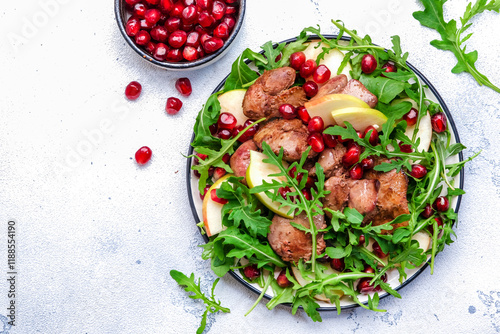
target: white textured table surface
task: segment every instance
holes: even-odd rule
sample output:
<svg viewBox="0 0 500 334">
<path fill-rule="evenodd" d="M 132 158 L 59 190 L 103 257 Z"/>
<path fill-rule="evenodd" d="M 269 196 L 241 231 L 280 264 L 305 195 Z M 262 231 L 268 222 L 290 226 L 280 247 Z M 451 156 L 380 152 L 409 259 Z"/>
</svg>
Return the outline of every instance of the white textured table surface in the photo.
<svg viewBox="0 0 500 334">
<path fill-rule="evenodd" d="M 208 263 L 200 260 L 202 239 L 194 223 L 186 196 L 185 158 L 196 114 L 212 90 L 227 73 L 234 58 L 246 47 L 255 49 L 268 40 L 278 41 L 296 36 L 304 26 L 320 24 L 324 33 L 335 33 L 329 19 L 343 19 L 348 27 L 371 35 L 375 43 L 390 47 L 390 35 L 399 34 L 410 61 L 433 83 L 449 106 L 463 142 L 468 148 L 464 153 L 466 157 L 481 149 L 483 153 L 465 168 L 465 190 L 456 231 L 459 239 L 438 256 L 434 276 L 428 270 L 401 291 L 403 299 L 385 298 L 380 304 L 388 313 L 375 313 L 362 309 L 322 314 L 324 323 L 314 323 L 303 313 L 292 316 L 289 308 L 281 307 L 269 312 L 262 303 L 248 317 L 243 316 L 257 297 L 228 275 L 219 284 L 215 294 L 232 313 L 209 315 L 207 328 L 210 333 L 377 333 L 413 333 L 430 332 L 453 333 L 500 333 L 500 245 L 498 238 L 500 227 L 500 179 L 499 118 L 500 94 L 478 86 L 468 74 L 455 75 L 450 72 L 455 63 L 452 54 L 440 51 L 428 45 L 438 34 L 421 26 L 410 14 L 421 6 L 415 1 L 381 1 L 355 0 L 344 3 L 324 0 L 249 0 L 245 23 L 239 38 L 228 55 L 210 68 L 187 73 L 193 84 L 193 95 L 184 99 L 184 109 L 173 118 L 163 111 L 168 96 L 177 96 L 173 82 L 183 74 L 163 71 L 146 64 L 127 45 L 117 29 L 112 1 L 5 1 L 0 12 L 0 116 L 0 269 L 7 275 L 6 229 L 9 219 L 17 220 L 18 272 L 16 290 L 16 327 L 3 326 L 4 333 L 193 333 L 198 326 L 203 309 L 201 304 L 188 298 L 169 276 L 169 270 L 175 269 L 201 277 L 205 290 L 215 278 Z M 500 84 L 498 33 L 500 29 L 499 14 L 486 13 L 474 21 L 474 35 L 468 43 L 470 48 L 479 50 L 478 67 L 495 83 Z M 143 144 L 152 147 L 154 157 L 149 165 L 140 169 L 131 158 Z M 128 102 L 123 95 L 125 85 L 134 79 L 143 84 L 143 94 L 135 103 Z M 466 0 L 455 0 L 446 5 L 446 17 L 459 17 L 466 6 Z M 7 314 L 7 282 L 3 278 L 0 287 L 0 320 Z M 24 44 L 13 46 L 12 39 L 24 35 Z M 42 5 L 55 2 L 58 7 Z"/>
</svg>

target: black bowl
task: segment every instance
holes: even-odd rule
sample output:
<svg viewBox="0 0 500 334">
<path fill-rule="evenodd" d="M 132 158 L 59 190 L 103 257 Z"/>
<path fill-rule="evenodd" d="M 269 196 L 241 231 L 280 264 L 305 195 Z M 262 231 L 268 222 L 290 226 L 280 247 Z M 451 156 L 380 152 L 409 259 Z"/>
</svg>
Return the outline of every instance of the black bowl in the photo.
<svg viewBox="0 0 500 334">
<path fill-rule="evenodd" d="M 127 35 L 125 26 L 128 16 L 124 0 L 115 0 L 115 17 L 120 31 L 122 35 L 131 48 L 143 59 L 154 65 L 165 69 L 181 71 L 184 70 L 199 69 L 213 63 L 225 55 L 236 38 L 239 32 L 244 20 L 246 5 L 246 0 L 239 0 L 239 10 L 236 23 L 229 37 L 225 42 L 222 48 L 213 53 L 191 62 L 186 61 L 176 62 L 161 61 L 157 60 L 150 54 L 136 44 L 134 39 Z"/>
<path fill-rule="evenodd" d="M 407 64 L 417 75 L 434 95 L 445 113 L 452 132 L 456 142 L 460 143 L 458 132 L 450 111 L 442 98 L 435 88 L 424 75 L 417 70 L 414 66 L 407 62 Z M 193 216 L 196 224 L 203 220 L 199 216 L 193 199 L 193 195 L 198 196 L 198 194 L 193 194 L 191 186 L 191 179 L 194 177 L 191 169 L 193 159 L 187 159 L 186 174 L 186 178 L 188 197 Z M 399 290 L 407 285 L 423 272 L 429 265 L 430 260 L 419 268 L 416 272 L 411 275 L 401 284 L 394 289 Z M 261 294 L 261 290 L 249 283 L 235 272 L 230 270 L 229 272 L 233 277 L 247 288 L 259 295 Z M 459 182 L 458 187 L 463 189 L 464 185 L 464 170 L 462 169 L 459 175 Z M 212 93 L 219 91 L 222 89 L 228 77 L 227 75 L 217 86 Z M 319 311 L 337 311 L 336 306 L 318 308 Z M 357 308 L 359 305 L 355 303 L 341 307 L 342 310 Z M 462 195 L 458 195 L 455 210 L 458 214 Z M 290 38 L 279 43 L 287 43 L 295 42 L 297 38 Z M 336 39 L 338 35 L 322 35 L 329 39 Z M 187 156 L 192 155 L 194 150 L 190 144 Z M 312 35 L 307 40 L 319 40 L 318 36 Z M 459 161 L 463 161 L 463 155 L 461 151 L 458 156 Z M 387 292 L 380 296 L 381 299 L 390 295 Z M 350 41 L 349 36 L 340 38 L 345 41 Z M 273 297 L 265 293 L 264 298 L 269 299 Z M 209 241 L 207 236 L 203 235 L 205 242 Z M 190 141 L 193 142 L 195 136 L 194 133 Z M 368 301 L 363 304 L 368 304 Z"/>
</svg>

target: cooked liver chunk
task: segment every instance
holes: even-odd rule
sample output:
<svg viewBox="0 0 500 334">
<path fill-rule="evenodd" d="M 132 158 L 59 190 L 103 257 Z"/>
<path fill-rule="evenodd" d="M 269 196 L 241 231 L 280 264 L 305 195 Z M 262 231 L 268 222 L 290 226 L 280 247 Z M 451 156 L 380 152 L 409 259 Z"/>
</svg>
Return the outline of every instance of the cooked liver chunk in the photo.
<svg viewBox="0 0 500 334">
<path fill-rule="evenodd" d="M 290 67 L 284 67 L 264 72 L 249 88 L 245 94 L 243 102 L 243 111 L 246 116 L 254 121 L 264 117 L 268 118 L 279 117 L 279 105 L 287 103 L 291 104 L 295 107 L 302 106 L 307 100 L 304 90 L 300 87 L 287 88 L 292 86 L 295 81 L 296 73 L 294 69 Z"/>
<path fill-rule="evenodd" d="M 338 143 L 335 148 L 330 148 L 323 151 L 320 155 L 317 162 L 320 164 L 323 169 L 326 178 L 334 176 L 340 176 L 345 174 L 346 170 L 342 163 L 342 156 L 346 153 L 346 149 L 343 145 Z M 316 175 L 316 169 L 314 166 L 310 171 L 310 175 Z"/>
<path fill-rule="evenodd" d="M 257 146 L 262 150 L 262 142 L 266 142 L 271 148 L 275 154 L 278 154 L 282 146 L 284 149 L 284 159 L 290 162 L 299 160 L 308 147 L 307 139 L 309 134 L 307 127 L 298 119 L 289 120 L 281 119 L 273 119 L 265 124 L 255 135 L 254 140 Z M 316 156 L 318 154 L 311 150 L 308 155 L 309 158 Z"/>
<path fill-rule="evenodd" d="M 334 211 L 343 211 L 347 204 L 349 196 L 350 189 L 346 178 L 334 176 L 335 177 L 331 177 L 326 181 L 324 186 L 327 191 L 331 191 L 323 199 L 323 204 L 325 208 L 328 208 Z M 331 214 L 327 212 L 327 216 L 331 217 Z"/>
<path fill-rule="evenodd" d="M 310 235 L 293 227 L 290 223 L 292 221 L 305 227 L 309 228 L 309 222 L 305 213 L 302 213 L 293 219 L 289 219 L 276 215 L 273 217 L 268 236 L 269 243 L 272 248 L 284 261 L 293 262 L 299 261 L 300 259 L 309 260 L 312 254 L 312 239 Z M 321 232 L 317 237 L 317 254 L 321 254 L 324 250 L 326 246 Z M 324 216 L 315 216 L 313 219 L 317 229 L 322 229 L 326 228 Z"/>
<path fill-rule="evenodd" d="M 368 90 L 359 80 L 351 79 L 347 84 L 343 90 L 341 94 L 347 94 L 358 98 L 362 100 L 366 103 L 372 108 L 373 108 L 377 105 L 378 101 L 377 97 Z"/>
<path fill-rule="evenodd" d="M 248 140 L 239 146 L 230 159 L 230 165 L 236 177 L 245 177 L 241 182 L 246 185 L 246 172 L 248 167 L 250 163 L 250 151 L 257 151 L 257 147 L 253 141 L 254 140 Z"/>
<path fill-rule="evenodd" d="M 377 190 L 378 182 L 375 180 L 367 180 L 364 179 L 360 180 L 348 180 L 349 190 L 349 194 L 348 207 L 356 209 L 359 212 L 364 215 L 372 211 L 376 208 L 377 199 L 378 195 Z"/>
<path fill-rule="evenodd" d="M 343 74 L 341 74 L 329 79 L 330 80 L 326 81 L 324 85 L 319 88 L 318 92 L 312 99 L 311 97 L 311 101 L 315 100 L 327 95 L 332 94 L 337 94 L 342 93 L 348 82 L 347 77 Z"/>
</svg>

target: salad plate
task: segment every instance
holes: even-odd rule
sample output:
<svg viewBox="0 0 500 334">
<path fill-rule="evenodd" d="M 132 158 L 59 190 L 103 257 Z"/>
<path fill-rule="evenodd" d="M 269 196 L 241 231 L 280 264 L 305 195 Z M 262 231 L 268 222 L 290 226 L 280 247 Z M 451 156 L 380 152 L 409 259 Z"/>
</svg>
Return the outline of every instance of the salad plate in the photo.
<svg viewBox="0 0 500 334">
<path fill-rule="evenodd" d="M 186 167 L 188 199 L 190 203 L 195 225 L 203 221 L 203 201 L 200 196 L 199 187 L 199 179 L 195 175 L 192 168 L 195 164 L 194 149 L 191 144 L 188 151 L 187 167 Z M 420 73 L 414 66 L 406 62 L 409 69 L 415 73 L 422 85 L 427 99 L 436 103 L 446 116 L 450 135 L 448 141 L 448 145 L 452 145 L 460 142 L 458 133 L 451 114 L 443 99 L 438 92 L 425 76 Z M 415 268 L 406 268 L 405 272 L 407 276 L 404 280 L 400 280 L 400 276 L 398 270 L 393 269 L 387 272 L 387 282 L 394 291 L 401 289 L 422 273 L 431 263 L 431 256 L 427 254 L 427 260 Z M 263 293 L 262 284 L 254 283 L 250 281 L 243 275 L 241 270 L 228 270 L 233 277 L 247 288 L 251 290 L 267 299 L 273 299 L 272 289 L 268 289 Z M 339 303 L 341 309 L 344 310 L 360 306 L 360 304 L 367 305 L 372 302 L 369 294 L 367 295 L 360 294 L 356 303 L 350 298 L 340 298 Z M 462 168 L 450 181 L 456 189 L 463 189 L 464 179 L 464 173 Z M 317 311 L 339 311 L 335 305 L 329 302 L 317 300 L 318 306 Z M 462 152 L 457 152 L 459 153 L 445 158 L 445 164 L 457 164 L 463 160 Z M 346 45 L 351 41 L 351 37 L 332 35 L 322 35 L 321 37 L 331 40 L 337 39 Z M 450 198 L 450 206 L 456 214 L 459 208 L 461 199 L 461 194 Z M 212 95 L 224 89 L 224 85 L 229 77 L 229 73 L 227 77 L 214 88 Z M 319 41 L 320 37 L 316 35 L 308 35 L 308 42 L 315 43 Z M 288 45 L 297 41 L 297 38 L 292 38 L 273 45 L 275 46 L 284 43 Z M 379 298 L 384 298 L 390 294 L 385 291 L 381 291 Z M 442 189 L 441 195 L 446 195 L 446 184 Z M 206 242 L 210 241 L 206 234 L 202 233 Z M 191 142 L 195 141 L 195 135 L 194 133 Z M 275 273 L 275 277 L 278 275 L 279 271 Z M 332 76 L 335 75 L 332 71 Z"/>
</svg>

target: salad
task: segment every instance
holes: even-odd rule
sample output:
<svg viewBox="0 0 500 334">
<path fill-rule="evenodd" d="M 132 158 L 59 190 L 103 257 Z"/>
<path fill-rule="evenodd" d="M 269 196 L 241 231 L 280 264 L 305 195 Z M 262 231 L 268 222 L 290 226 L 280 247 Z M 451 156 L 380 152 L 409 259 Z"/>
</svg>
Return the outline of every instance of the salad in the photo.
<svg viewBox="0 0 500 334">
<path fill-rule="evenodd" d="M 459 162 L 458 155 L 465 147 L 453 141 L 446 118 L 440 105 L 427 97 L 424 85 L 406 61 L 408 54 L 401 51 L 399 36 L 392 36 L 393 47 L 390 51 L 373 44 L 369 36 L 361 37 L 354 31 L 346 29 L 340 21 L 331 21 L 340 31 L 336 39 L 328 39 L 322 35 L 319 28 L 305 28 L 293 42 L 277 44 L 267 42 L 260 53 L 247 49 L 237 58 L 222 88 L 210 96 L 197 118 L 194 128 L 192 168 L 203 203 L 203 220 L 198 226 L 209 238 L 202 255 L 204 260 L 210 260 L 213 272 L 221 277 L 231 270 L 240 272 L 244 280 L 261 286 L 262 292 L 254 306 L 258 304 L 266 292 L 274 296 L 266 303 L 269 310 L 280 304 L 291 304 L 294 315 L 300 306 L 315 321 L 322 321 L 318 309 L 322 305 L 335 306 L 340 314 L 342 305 L 355 304 L 378 312 L 379 294 L 385 293 L 401 298 L 391 282 L 404 282 L 409 273 L 429 261 L 432 274 L 436 254 L 453 241 L 453 224 L 458 217 L 450 203 L 465 192 L 453 184 L 467 160 Z"/>
</svg>

